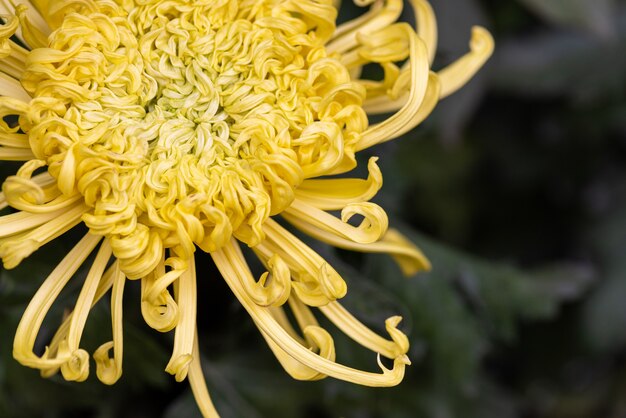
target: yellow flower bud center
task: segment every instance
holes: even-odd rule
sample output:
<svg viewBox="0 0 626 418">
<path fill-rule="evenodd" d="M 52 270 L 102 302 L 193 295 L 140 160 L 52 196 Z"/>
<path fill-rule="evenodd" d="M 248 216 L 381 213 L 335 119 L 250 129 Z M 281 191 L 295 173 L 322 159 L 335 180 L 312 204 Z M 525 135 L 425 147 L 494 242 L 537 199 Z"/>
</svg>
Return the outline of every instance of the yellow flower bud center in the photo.
<svg viewBox="0 0 626 418">
<path fill-rule="evenodd" d="M 128 277 L 141 277 L 153 270 L 166 248 L 172 256 L 187 258 L 197 245 L 206 251 L 218 250 L 233 236 L 253 247 L 263 239 L 263 221 L 291 205 L 296 187 L 306 178 L 339 172 L 352 167 L 354 147 L 368 122 L 361 107 L 366 92 L 361 85 L 352 81 L 346 68 L 325 52 L 324 45 L 333 28 L 336 12 L 331 2 L 206 0 L 190 2 L 181 0 L 155 1 L 104 1 L 92 2 L 59 1 L 49 14 L 59 22 L 49 39 L 49 47 L 32 50 L 21 82 L 33 97 L 28 116 L 19 122 L 29 137 L 34 154 L 46 163 L 61 192 L 66 195 L 82 194 L 89 209 L 83 219 L 92 232 L 110 237 L 113 250 Z"/>
</svg>

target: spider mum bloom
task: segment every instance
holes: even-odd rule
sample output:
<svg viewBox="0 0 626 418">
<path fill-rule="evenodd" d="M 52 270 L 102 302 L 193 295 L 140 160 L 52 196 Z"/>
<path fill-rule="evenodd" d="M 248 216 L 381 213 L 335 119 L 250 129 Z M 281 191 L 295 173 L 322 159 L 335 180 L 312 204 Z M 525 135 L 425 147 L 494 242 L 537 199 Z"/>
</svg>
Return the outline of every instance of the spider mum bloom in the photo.
<svg viewBox="0 0 626 418">
<path fill-rule="evenodd" d="M 30 0 L 1 0 L 0 11 L 0 160 L 25 161 L 20 170 L 3 183 L 0 206 L 16 209 L 0 219 L 0 255 L 7 270 L 81 222 L 90 229 L 45 280 L 27 308 L 16 332 L 13 354 L 18 361 L 49 376 L 60 371 L 66 380 L 83 381 L 89 374 L 89 355 L 79 344 L 91 307 L 110 291 L 112 338 L 93 353 L 98 379 L 112 385 L 122 373 L 122 299 L 126 280 L 141 281 L 141 310 L 146 322 L 160 332 L 174 331 L 174 350 L 165 370 L 181 381 L 187 377 L 204 416 L 217 416 L 202 377 L 196 334 L 196 282 L 194 252 L 198 249 L 209 253 L 232 291 L 250 315 L 283 368 L 296 379 L 313 380 L 329 376 L 367 386 L 391 386 L 401 382 L 407 363 L 408 338 L 398 329 L 399 316 L 385 322 L 388 337 L 379 336 L 357 320 L 336 301 L 347 293 L 345 281 L 326 261 L 272 217 L 279 216 L 304 233 L 332 245 L 349 250 L 391 254 L 407 276 L 430 266 L 419 250 L 389 226 L 384 209 L 369 201 L 383 184 L 375 157 L 368 161 L 368 179 L 333 177 L 356 167 L 355 153 L 408 132 L 424 120 L 440 99 L 454 92 L 473 76 L 492 53 L 493 39 L 483 28 L 473 28 L 469 53 L 437 73 L 430 70 L 436 47 L 436 26 L 432 10 L 425 0 L 410 1 L 418 29 L 397 21 L 404 7 L 401 0 L 354 0 L 370 10 L 354 20 L 336 27 L 338 1 L 324 0 Z M 332 336 L 318 324 L 313 307 L 360 345 L 393 360 L 394 367 L 377 373 L 358 370 L 336 363 Z M 72 312 L 65 319 L 42 355 L 34 353 L 35 339 L 54 300 L 92 253 L 94 257 Z M 252 276 L 239 246 L 243 244 L 250 247 L 268 271 L 258 279 Z M 383 66 L 384 79 L 376 81 L 359 78 L 363 66 L 372 62 Z M 369 126 L 368 114 L 393 113 L 382 122 Z M 290 323 L 285 309 L 291 310 L 298 326 Z"/>
</svg>

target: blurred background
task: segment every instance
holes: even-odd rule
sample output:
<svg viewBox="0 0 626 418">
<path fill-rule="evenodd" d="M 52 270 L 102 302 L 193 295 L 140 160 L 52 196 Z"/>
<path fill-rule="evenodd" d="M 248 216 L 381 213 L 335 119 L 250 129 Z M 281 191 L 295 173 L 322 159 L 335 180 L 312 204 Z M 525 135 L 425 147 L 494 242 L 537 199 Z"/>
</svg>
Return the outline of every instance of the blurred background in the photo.
<svg viewBox="0 0 626 418">
<path fill-rule="evenodd" d="M 249 318 L 213 267 L 199 268 L 199 328 L 203 363 L 210 391 L 222 417 L 473 418 L 626 418 L 626 1 L 615 0 L 432 0 L 439 24 L 440 42 L 436 69 L 465 53 L 472 24 L 486 25 L 496 37 L 496 53 L 484 70 L 462 91 L 443 101 L 425 124 L 398 140 L 367 151 L 378 156 L 386 184 L 375 200 L 388 210 L 391 224 L 413 239 L 431 260 L 434 269 L 406 280 L 388 257 L 353 254 L 310 242 L 347 279 L 349 291 L 344 304 L 372 328 L 380 330 L 385 318 L 398 313 L 404 317 L 403 328 L 410 336 L 412 364 L 402 385 L 388 389 L 370 389 L 330 379 L 314 382 L 294 382 L 280 367 Z M 150 330 L 140 317 L 138 283 L 129 283 L 125 296 L 124 374 L 117 384 L 108 388 L 91 375 L 86 383 L 67 383 L 59 376 L 43 380 L 37 372 L 18 365 L 11 357 L 11 341 L 21 314 L 44 278 L 72 244 L 72 236 L 38 252 L 15 270 L 0 272 L 0 417 L 191 418 L 200 416 L 187 383 L 178 384 L 164 372 L 174 337 Z M 356 367 L 377 371 L 375 356 L 335 332 L 338 360 Z M 90 349 L 110 337 L 108 304 L 100 302 L 92 312 L 83 342 Z M 76 279 L 52 310 L 41 337 L 43 342 L 50 338 L 66 306 L 71 308 L 82 282 Z M 345 20 L 363 11 L 346 3 L 340 19 Z M 211 266 L 210 258 L 198 255 L 198 265 Z M 14 165 L 2 168 L 3 174 L 14 172 Z"/>
</svg>

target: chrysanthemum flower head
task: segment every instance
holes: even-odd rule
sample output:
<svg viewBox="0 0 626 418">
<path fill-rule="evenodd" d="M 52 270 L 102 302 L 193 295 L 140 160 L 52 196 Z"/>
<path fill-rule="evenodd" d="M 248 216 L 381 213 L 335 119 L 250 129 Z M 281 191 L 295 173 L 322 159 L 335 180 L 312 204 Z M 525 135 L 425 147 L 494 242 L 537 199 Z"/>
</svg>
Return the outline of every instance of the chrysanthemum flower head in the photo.
<svg viewBox="0 0 626 418">
<path fill-rule="evenodd" d="M 196 334 L 196 282 L 194 252 L 199 249 L 208 253 L 286 371 L 297 379 L 313 380 L 329 376 L 365 385 L 388 386 L 400 383 L 407 363 L 408 338 L 398 329 L 399 316 L 385 321 L 389 338 L 380 337 L 358 321 L 337 302 L 347 291 L 344 280 L 324 259 L 273 218 L 277 216 L 308 235 L 343 249 L 392 254 L 406 275 L 430 266 L 422 254 L 397 231 L 389 229 L 385 210 L 370 201 L 383 183 L 375 158 L 368 160 L 368 179 L 334 177 L 356 167 L 355 153 L 408 132 L 424 120 L 439 100 L 460 88 L 482 65 L 493 49 L 491 36 L 482 28 L 474 28 L 468 54 L 436 74 L 429 69 L 436 49 L 436 28 L 432 10 L 425 0 L 410 1 L 418 29 L 397 21 L 404 5 L 400 0 L 354 0 L 371 9 L 356 19 L 336 27 L 338 2 L 329 0 L 15 0 L 1 0 L 0 13 L 0 159 L 24 161 L 23 166 L 3 183 L 0 205 L 16 210 L 0 218 L 0 255 L 6 268 L 13 268 L 38 249 L 82 222 L 90 229 L 44 282 L 25 312 L 16 333 L 13 356 L 24 365 L 40 369 L 46 377 L 60 371 L 65 379 L 83 381 L 89 374 L 89 355 L 79 343 L 91 307 L 110 291 L 113 338 L 93 353 L 98 379 L 112 385 L 122 373 L 122 298 L 126 280 L 141 280 L 142 313 L 148 325 L 162 332 L 175 330 L 173 354 L 165 369 L 180 381 L 188 377 L 203 414 L 216 417 L 201 373 Z M 337 364 L 332 336 L 317 322 L 312 306 L 359 344 L 394 361 L 394 368 L 373 374 Z M 92 253 L 96 254 L 75 305 L 42 355 L 34 353 L 35 340 L 48 310 L 74 274 Z M 249 246 L 268 271 L 257 280 L 251 274 L 239 245 Z M 364 64 L 381 64 L 385 77 L 379 81 L 360 79 Z M 393 113 L 382 122 L 370 126 L 368 114 Z M 298 326 L 291 324 L 285 309 L 291 310 Z"/>
</svg>

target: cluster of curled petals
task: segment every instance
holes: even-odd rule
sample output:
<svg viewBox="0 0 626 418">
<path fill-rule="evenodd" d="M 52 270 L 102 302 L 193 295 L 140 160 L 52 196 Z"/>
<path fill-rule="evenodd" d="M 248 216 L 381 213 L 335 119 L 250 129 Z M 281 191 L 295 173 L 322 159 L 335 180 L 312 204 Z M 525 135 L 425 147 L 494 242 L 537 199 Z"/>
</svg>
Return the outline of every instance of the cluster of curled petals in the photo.
<svg viewBox="0 0 626 418">
<path fill-rule="evenodd" d="M 292 228 L 273 219 L 278 216 L 300 232 L 342 249 L 392 255 L 407 276 L 430 266 L 422 253 L 396 230 L 389 229 L 386 211 L 370 201 L 383 184 L 376 157 L 369 160 L 367 179 L 345 177 L 357 164 L 357 152 L 407 133 L 426 118 L 438 101 L 464 85 L 489 58 L 494 44 L 487 30 L 474 28 L 468 54 L 438 72 L 431 71 L 437 34 L 433 10 L 425 0 L 409 1 L 418 28 L 397 21 L 404 7 L 403 0 L 354 0 L 359 6 L 370 7 L 360 17 L 336 27 L 337 0 L 57 0 L 0 0 L 0 159 L 25 162 L 16 174 L 5 179 L 0 196 L 0 208 L 12 207 L 12 212 L 0 217 L 0 254 L 5 268 L 13 268 L 38 249 L 83 222 L 90 230 L 47 278 L 24 313 L 15 337 L 14 356 L 18 361 L 49 376 L 60 371 L 66 380 L 82 381 L 89 375 L 89 355 L 79 344 L 91 307 L 106 296 L 111 304 L 112 338 L 93 353 L 98 379 L 110 385 L 122 375 L 122 299 L 126 280 L 141 281 L 141 311 L 148 325 L 161 332 L 174 331 L 174 349 L 166 370 L 179 380 L 188 379 L 204 416 L 217 416 L 202 377 L 196 331 L 196 248 L 209 253 L 233 292 L 249 314 L 284 369 L 296 379 L 312 380 L 330 376 L 364 385 L 391 386 L 401 381 L 407 363 L 408 339 L 398 328 L 400 317 L 391 317 L 385 324 L 389 337 L 381 337 L 356 319 L 336 301 L 347 293 L 346 283 L 328 263 L 295 235 Z M 332 335 L 317 322 L 315 310 L 356 342 L 394 361 L 394 366 L 379 373 L 364 372 L 336 363 Z M 35 340 L 52 303 L 91 254 L 95 254 L 72 313 L 66 317 L 42 355 L 35 354 Z M 239 245 L 249 246 L 267 270 L 260 278 L 252 276 Z M 385 73 L 381 81 L 361 78 L 362 68 L 369 64 L 379 64 Z M 381 122 L 370 126 L 367 114 L 391 114 Z"/>
</svg>

